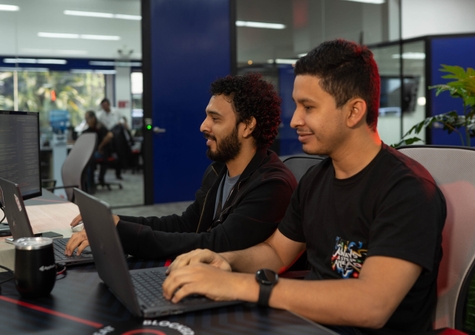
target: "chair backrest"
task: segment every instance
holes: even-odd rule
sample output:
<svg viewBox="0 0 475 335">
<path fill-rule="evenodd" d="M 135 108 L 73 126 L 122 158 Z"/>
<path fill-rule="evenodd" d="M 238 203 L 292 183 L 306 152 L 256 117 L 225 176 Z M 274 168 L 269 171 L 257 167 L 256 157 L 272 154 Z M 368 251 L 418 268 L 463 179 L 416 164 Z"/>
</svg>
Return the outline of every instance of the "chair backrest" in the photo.
<svg viewBox="0 0 475 335">
<path fill-rule="evenodd" d="M 281 159 L 285 165 L 289 168 L 296 178 L 297 182 L 299 182 L 301 178 L 307 171 L 310 167 L 320 163 L 326 158 L 322 156 L 298 155 L 294 155 L 290 156 L 281 157 Z"/>
<path fill-rule="evenodd" d="M 97 133 L 85 133 L 79 136 L 64 162 L 61 169 L 63 186 L 72 186 L 83 189 L 85 174 L 85 170 L 94 152 L 96 145 L 97 137 Z M 73 201 L 73 187 L 67 187 L 65 190 L 68 200 Z"/>
<path fill-rule="evenodd" d="M 459 329 L 463 329 L 464 309 L 475 257 L 475 150 L 467 147 L 433 146 L 408 146 L 399 148 L 399 151 L 421 163 L 431 174 L 445 196 L 447 207 L 447 217 L 443 232 L 443 257 L 439 268 L 438 285 L 438 299 L 434 325 L 436 329 L 447 327 Z"/>
</svg>

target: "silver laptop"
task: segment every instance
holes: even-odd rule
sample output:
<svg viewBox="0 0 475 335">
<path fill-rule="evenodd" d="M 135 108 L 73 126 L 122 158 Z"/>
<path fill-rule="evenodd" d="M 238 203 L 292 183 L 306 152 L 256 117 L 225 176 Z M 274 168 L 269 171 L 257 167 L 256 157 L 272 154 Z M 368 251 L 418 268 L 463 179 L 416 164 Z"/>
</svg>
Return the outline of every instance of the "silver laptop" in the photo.
<svg viewBox="0 0 475 335">
<path fill-rule="evenodd" d="M 7 241 L 13 243 L 16 239 L 24 237 L 45 236 L 52 236 L 45 233 L 41 233 L 37 235 L 34 234 L 28 217 L 20 190 L 18 185 L 12 182 L 2 178 L 0 178 L 0 201 L 3 205 L 8 224 L 12 235 L 12 239 Z M 67 256 L 64 254 L 65 248 L 69 238 L 53 238 L 55 258 L 56 263 L 63 263 L 69 265 L 88 263 L 93 263 L 92 254 L 89 249 L 84 252 L 80 255 Z"/>
<path fill-rule="evenodd" d="M 166 267 L 149 268 L 129 271 L 123 252 L 122 246 L 114 224 L 112 214 L 108 204 L 76 188 L 74 193 L 88 237 L 99 276 L 112 292 L 127 308 L 134 316 L 148 318 L 201 310 L 237 304 L 242 302 L 238 301 L 219 302 L 210 300 L 203 296 L 193 295 L 176 304 L 164 299 L 162 291 L 162 284 L 166 277 L 165 273 Z"/>
</svg>

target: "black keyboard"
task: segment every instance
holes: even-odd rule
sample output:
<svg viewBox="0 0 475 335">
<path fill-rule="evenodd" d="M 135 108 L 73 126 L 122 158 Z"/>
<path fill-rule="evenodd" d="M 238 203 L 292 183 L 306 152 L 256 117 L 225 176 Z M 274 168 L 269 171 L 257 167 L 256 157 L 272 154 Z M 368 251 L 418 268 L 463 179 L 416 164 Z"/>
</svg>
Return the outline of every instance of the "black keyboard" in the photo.
<svg viewBox="0 0 475 335">
<path fill-rule="evenodd" d="M 66 245 L 69 240 L 68 238 L 61 238 L 59 239 L 53 239 L 54 252 L 55 256 L 55 260 L 58 261 L 69 259 L 88 259 L 92 258 L 92 254 L 85 254 L 77 255 L 73 254 L 72 256 L 67 256 L 64 254 Z"/>
<path fill-rule="evenodd" d="M 151 307 L 156 306 L 158 303 L 169 302 L 163 297 L 162 284 L 166 277 L 165 273 L 161 271 L 155 271 L 151 270 L 149 271 L 141 272 L 137 272 L 131 273 L 132 281 L 136 292 L 139 299 L 146 303 L 147 306 Z"/>
</svg>

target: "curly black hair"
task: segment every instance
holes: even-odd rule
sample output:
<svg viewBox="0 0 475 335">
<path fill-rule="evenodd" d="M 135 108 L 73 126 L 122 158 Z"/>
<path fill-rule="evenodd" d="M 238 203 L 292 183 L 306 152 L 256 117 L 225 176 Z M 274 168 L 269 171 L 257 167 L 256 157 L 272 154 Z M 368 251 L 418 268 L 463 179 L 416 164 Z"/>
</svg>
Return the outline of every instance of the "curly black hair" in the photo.
<svg viewBox="0 0 475 335">
<path fill-rule="evenodd" d="M 224 95 L 232 100 L 232 105 L 237 117 L 237 124 L 241 122 L 247 123 L 253 116 L 256 120 L 256 126 L 252 134 L 258 149 L 267 148 L 272 144 L 278 132 L 278 127 L 281 121 L 281 107 L 280 109 L 281 100 L 274 88 L 273 85 L 263 79 L 261 75 L 257 73 L 252 73 L 240 76 L 228 76 L 218 79 L 211 84 L 211 93 L 213 96 L 220 95 Z"/>
</svg>

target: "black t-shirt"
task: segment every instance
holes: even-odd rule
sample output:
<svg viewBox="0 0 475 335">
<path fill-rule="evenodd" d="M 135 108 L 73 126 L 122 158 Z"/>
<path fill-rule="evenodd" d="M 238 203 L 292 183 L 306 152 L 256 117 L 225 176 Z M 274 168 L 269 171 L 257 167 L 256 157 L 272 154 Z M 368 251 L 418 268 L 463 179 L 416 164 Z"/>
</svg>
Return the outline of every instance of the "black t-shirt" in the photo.
<svg viewBox="0 0 475 335">
<path fill-rule="evenodd" d="M 307 279 L 334 279 L 357 278 L 366 258 L 376 255 L 399 258 L 420 265 L 424 270 L 412 288 L 383 328 L 379 330 L 364 329 L 364 333 L 379 334 L 409 334 L 413 332 L 426 330 L 430 326 L 431 316 L 436 303 L 436 283 L 438 268 L 442 253 L 441 246 L 441 233 L 446 217 L 445 199 L 427 170 L 418 163 L 394 149 L 383 144 L 380 151 L 370 164 L 357 174 L 347 179 L 336 179 L 331 159 L 327 159 L 307 172 L 299 183 L 279 229 L 285 236 L 295 241 L 306 243 L 308 260 L 311 267 L 311 273 Z M 348 303 L 358 305 L 349 297 Z"/>
</svg>

